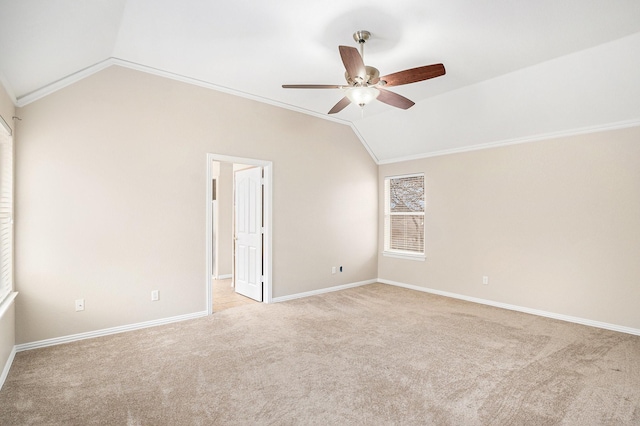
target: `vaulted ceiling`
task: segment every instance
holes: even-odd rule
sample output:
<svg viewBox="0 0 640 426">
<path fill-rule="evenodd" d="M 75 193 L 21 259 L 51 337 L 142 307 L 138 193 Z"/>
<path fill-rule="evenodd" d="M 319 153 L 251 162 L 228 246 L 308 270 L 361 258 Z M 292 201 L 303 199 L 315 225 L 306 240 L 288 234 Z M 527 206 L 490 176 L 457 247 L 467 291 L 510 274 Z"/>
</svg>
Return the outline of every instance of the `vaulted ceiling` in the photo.
<svg viewBox="0 0 640 426">
<path fill-rule="evenodd" d="M 640 2 L 636 0 L 488 0 L 400 0 L 393 2 L 374 0 L 365 2 L 280 0 L 269 2 L 254 0 L 0 0 L 0 79 L 19 107 L 107 66 L 117 64 L 184 80 L 350 125 L 379 163 L 603 128 L 640 124 Z M 365 47 L 365 62 L 378 68 L 382 74 L 434 63 L 444 63 L 447 72 L 444 76 L 391 89 L 417 103 L 406 112 L 376 101 L 362 109 L 352 104 L 336 115 L 326 114 L 343 95 L 340 90 L 283 90 L 281 84 L 344 84 L 344 70 L 337 45 L 357 46 L 351 35 L 358 30 L 369 30 L 373 35 Z"/>
</svg>

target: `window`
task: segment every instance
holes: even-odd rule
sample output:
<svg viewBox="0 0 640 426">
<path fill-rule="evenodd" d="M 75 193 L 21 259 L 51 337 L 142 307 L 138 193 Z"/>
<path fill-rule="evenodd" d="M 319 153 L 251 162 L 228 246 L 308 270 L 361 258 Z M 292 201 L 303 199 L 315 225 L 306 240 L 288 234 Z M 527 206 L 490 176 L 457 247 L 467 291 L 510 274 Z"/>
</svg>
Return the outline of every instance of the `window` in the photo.
<svg viewBox="0 0 640 426">
<path fill-rule="evenodd" d="M 13 145 L 11 133 L 11 129 L 0 116 L 0 305 L 13 292 L 13 276 L 12 272 L 13 264 L 13 150 Z"/>
<path fill-rule="evenodd" d="M 384 255 L 403 257 L 424 260 L 424 226 L 425 204 L 424 174 L 419 174 L 385 177 L 384 188 L 385 205 L 384 210 Z"/>
</svg>

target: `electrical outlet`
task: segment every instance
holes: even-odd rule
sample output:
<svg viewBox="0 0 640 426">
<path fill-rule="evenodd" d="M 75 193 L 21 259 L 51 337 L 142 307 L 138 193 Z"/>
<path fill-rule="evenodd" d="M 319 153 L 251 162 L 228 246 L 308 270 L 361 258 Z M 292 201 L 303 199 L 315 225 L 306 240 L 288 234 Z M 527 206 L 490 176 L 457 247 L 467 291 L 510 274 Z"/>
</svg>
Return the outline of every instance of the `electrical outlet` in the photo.
<svg viewBox="0 0 640 426">
<path fill-rule="evenodd" d="M 151 300 L 154 301 L 158 301 L 159 299 L 159 290 L 153 290 L 151 293 Z"/>
<path fill-rule="evenodd" d="M 85 303 L 84 299 L 79 299 L 75 300 L 75 310 L 78 311 L 83 311 L 85 308 Z"/>
<path fill-rule="evenodd" d="M 488 285 L 489 283 L 489 277 L 487 276 L 483 276 L 482 279 L 482 284 L 484 285 Z"/>
<path fill-rule="evenodd" d="M 331 270 L 331 273 L 334 274 L 336 273 L 336 268 L 334 265 Z"/>
</svg>

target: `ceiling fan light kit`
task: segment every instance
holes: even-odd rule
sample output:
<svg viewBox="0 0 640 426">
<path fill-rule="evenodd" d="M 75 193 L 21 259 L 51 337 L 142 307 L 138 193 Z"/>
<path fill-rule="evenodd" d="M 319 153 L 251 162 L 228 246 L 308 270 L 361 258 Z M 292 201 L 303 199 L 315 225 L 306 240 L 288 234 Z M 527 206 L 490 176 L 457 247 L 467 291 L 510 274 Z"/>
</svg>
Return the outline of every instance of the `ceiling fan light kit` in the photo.
<svg viewBox="0 0 640 426">
<path fill-rule="evenodd" d="M 436 64 L 409 69 L 381 77 L 377 68 L 364 65 L 364 44 L 371 38 L 371 32 L 362 30 L 354 33 L 353 37 L 360 47 L 360 52 L 355 48 L 347 46 L 339 46 L 340 55 L 346 70 L 345 77 L 348 85 L 321 85 L 315 84 L 283 85 L 282 88 L 311 89 L 346 89 L 345 96 L 330 110 L 329 114 L 337 113 L 343 109 L 350 103 L 363 107 L 376 99 L 389 105 L 403 109 L 407 109 L 414 105 L 414 102 L 396 93 L 384 89 L 384 87 L 397 86 L 422 81 L 444 75 L 446 71 L 443 64 Z"/>
<path fill-rule="evenodd" d="M 368 104 L 374 100 L 379 96 L 380 92 L 377 88 L 369 86 L 358 86 L 347 89 L 346 93 L 346 97 L 353 103 L 362 107 Z"/>
</svg>

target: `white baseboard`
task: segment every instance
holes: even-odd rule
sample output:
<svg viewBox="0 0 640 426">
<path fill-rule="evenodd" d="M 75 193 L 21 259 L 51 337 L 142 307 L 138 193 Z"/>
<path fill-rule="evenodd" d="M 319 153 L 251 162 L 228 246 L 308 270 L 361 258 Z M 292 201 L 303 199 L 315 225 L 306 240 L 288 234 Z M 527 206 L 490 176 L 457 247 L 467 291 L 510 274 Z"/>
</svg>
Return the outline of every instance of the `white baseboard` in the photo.
<svg viewBox="0 0 640 426">
<path fill-rule="evenodd" d="M 15 346 L 14 346 L 7 360 L 0 376 L 0 390 L 1 390 L 7 377 L 16 353 L 17 351 Z"/>
<path fill-rule="evenodd" d="M 640 336 L 640 329 L 623 326 L 571 316 L 524 307 L 464 295 L 437 290 L 419 286 L 392 281 L 384 279 L 378 279 L 377 282 L 409 289 L 448 297 L 510 310 L 574 323 Z"/>
<path fill-rule="evenodd" d="M 581 318 L 514 305 L 449 292 L 383 279 L 372 279 L 363 281 L 273 298 L 272 303 L 282 302 L 361 286 L 379 282 L 385 284 L 438 295 L 525 313 L 615 331 L 640 336 L 640 329 Z M 110 328 L 27 343 L 15 345 L 3 369 L 0 379 L 0 389 L 7 376 L 15 355 L 18 352 L 77 341 L 92 338 L 172 323 L 207 316 L 207 311 L 193 313 Z"/>
<path fill-rule="evenodd" d="M 87 339 L 125 332 L 177 322 L 207 316 L 207 312 L 203 311 L 190 314 L 181 315 L 172 317 L 121 326 L 88 332 L 54 338 L 16 345 L 14 350 L 18 352 L 45 347 Z"/>
<path fill-rule="evenodd" d="M 321 294 L 357 287 L 378 282 L 378 279 L 372 279 L 370 280 L 362 281 L 326 288 L 300 293 L 284 296 L 276 297 L 272 299 L 273 304 L 274 303 L 297 299 Z"/>
<path fill-rule="evenodd" d="M 228 279 L 230 279 L 234 276 L 231 274 L 221 274 L 223 275 L 219 275 L 213 279 L 221 280 Z"/>
</svg>

